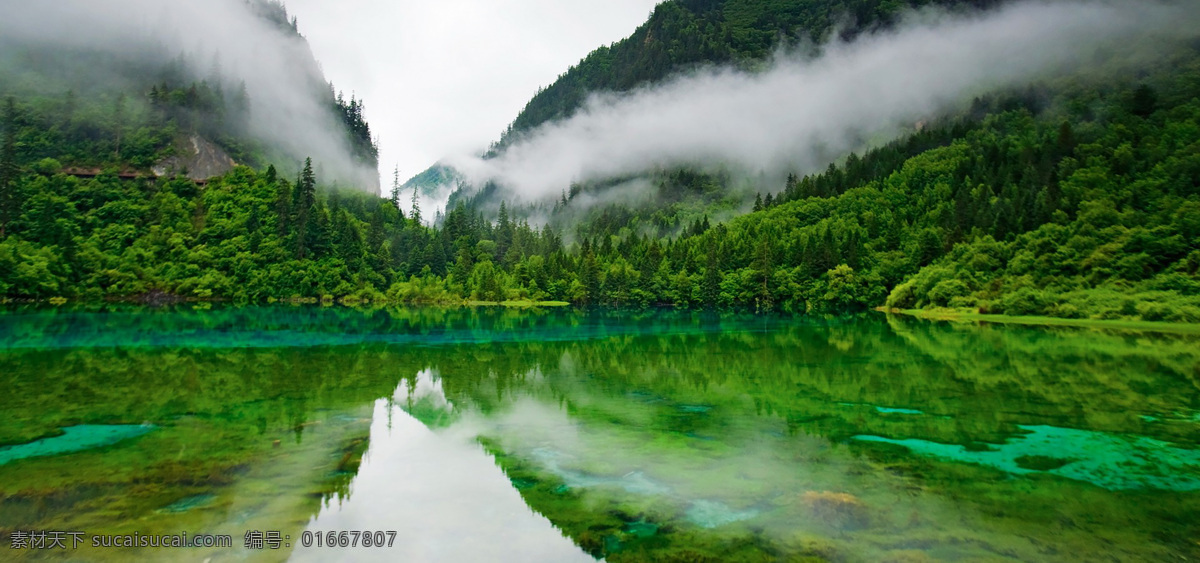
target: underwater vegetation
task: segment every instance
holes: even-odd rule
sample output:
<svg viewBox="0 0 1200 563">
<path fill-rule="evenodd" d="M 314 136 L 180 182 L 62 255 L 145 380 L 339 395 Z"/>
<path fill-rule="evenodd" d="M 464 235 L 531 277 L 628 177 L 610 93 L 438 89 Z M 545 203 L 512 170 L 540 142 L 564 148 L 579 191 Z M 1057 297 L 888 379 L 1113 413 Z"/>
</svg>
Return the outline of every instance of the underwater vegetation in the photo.
<svg viewBox="0 0 1200 563">
<path fill-rule="evenodd" d="M 802 319 L 614 311 L 374 310 L 265 307 L 248 309 L 19 311 L 1 315 L 0 386 L 0 542 L 19 529 L 83 529 L 91 533 L 179 531 L 241 534 L 247 529 L 280 529 L 296 538 L 318 515 L 372 501 L 382 484 L 361 479 L 364 463 L 385 475 L 395 435 L 371 431 L 408 417 L 437 440 L 479 448 L 502 483 L 585 554 L 611 561 L 1083 561 L 1098 560 L 1153 561 L 1200 557 L 1200 336 L 1119 330 L 949 323 L 880 315 Z M 155 556 L 153 552 L 112 550 L 75 554 L 89 560 Z M 445 540 L 408 525 L 397 540 L 409 545 Z M 238 546 L 194 552 L 203 557 L 250 557 Z"/>
</svg>

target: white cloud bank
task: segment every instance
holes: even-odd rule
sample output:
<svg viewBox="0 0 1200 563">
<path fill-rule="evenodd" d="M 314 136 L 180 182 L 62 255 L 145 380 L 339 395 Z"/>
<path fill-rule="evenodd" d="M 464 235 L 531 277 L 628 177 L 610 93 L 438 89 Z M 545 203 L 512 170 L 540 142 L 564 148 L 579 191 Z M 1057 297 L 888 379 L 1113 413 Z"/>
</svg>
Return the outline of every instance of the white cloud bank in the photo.
<svg viewBox="0 0 1200 563">
<path fill-rule="evenodd" d="M 798 53 L 779 55 L 767 71 L 752 74 L 726 68 L 709 69 L 626 95 L 595 94 L 573 118 L 541 126 L 494 160 L 464 155 L 446 160 L 478 186 L 493 180 L 518 199 L 530 200 L 557 196 L 573 182 L 625 176 L 665 166 L 728 166 L 749 173 L 780 177 L 789 170 L 814 171 L 846 152 L 863 148 L 861 139 L 876 132 L 893 131 L 948 110 L 971 96 L 999 88 L 1019 86 L 1056 72 L 1068 72 L 1086 65 L 1106 49 L 1118 53 L 1135 44 L 1200 36 L 1200 2 L 1095 1 L 1023 2 L 978 15 L 955 15 L 929 11 L 912 14 L 894 30 L 825 46 L 817 58 Z"/>
</svg>

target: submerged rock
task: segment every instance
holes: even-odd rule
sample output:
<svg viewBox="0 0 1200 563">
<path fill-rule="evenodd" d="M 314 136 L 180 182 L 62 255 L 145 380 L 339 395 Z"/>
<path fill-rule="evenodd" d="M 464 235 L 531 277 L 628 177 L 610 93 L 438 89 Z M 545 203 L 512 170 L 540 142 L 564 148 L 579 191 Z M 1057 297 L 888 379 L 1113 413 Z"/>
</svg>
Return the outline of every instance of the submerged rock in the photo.
<svg viewBox="0 0 1200 563">
<path fill-rule="evenodd" d="M 692 503 L 686 514 L 686 519 L 690 522 L 705 528 L 713 528 L 753 518 L 759 514 L 759 510 L 738 511 L 721 502 L 705 500 L 699 500 Z"/>
<path fill-rule="evenodd" d="M 624 528 L 624 532 L 635 537 L 644 539 L 652 537 L 657 534 L 659 530 L 659 526 L 653 522 L 649 522 L 642 520 L 628 523 Z"/>
<path fill-rule="evenodd" d="M 857 529 L 867 527 L 870 519 L 868 506 L 856 496 L 846 493 L 809 491 L 802 494 L 802 502 L 816 518 L 832 527 L 842 529 Z"/>
<path fill-rule="evenodd" d="M 184 498 L 158 510 L 159 513 L 181 513 L 210 505 L 217 498 L 211 494 L 201 494 Z"/>
<path fill-rule="evenodd" d="M 933 563 L 938 561 L 924 551 L 916 550 L 895 550 L 887 553 L 882 561 L 884 563 Z"/>
</svg>

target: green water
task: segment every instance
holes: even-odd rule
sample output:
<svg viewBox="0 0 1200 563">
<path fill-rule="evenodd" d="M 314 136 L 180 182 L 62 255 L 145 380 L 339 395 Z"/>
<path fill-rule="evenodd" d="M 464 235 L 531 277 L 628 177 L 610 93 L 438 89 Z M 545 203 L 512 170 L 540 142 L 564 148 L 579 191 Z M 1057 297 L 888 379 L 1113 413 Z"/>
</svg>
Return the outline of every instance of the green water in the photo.
<svg viewBox="0 0 1200 563">
<path fill-rule="evenodd" d="M 0 320 L 0 559 L 296 561 L 1179 561 L 1200 559 L 1200 340 L 1196 335 L 938 322 L 875 315 L 835 320 L 668 312 L 264 308 L 8 310 Z M 230 548 L 92 548 L 51 551 L 11 550 L 12 533 L 37 530 L 113 534 L 230 534 Z M 395 531 L 392 547 L 329 548 L 299 545 L 304 532 Z M 242 540 L 248 530 L 278 531 L 288 540 L 279 550 L 247 550 Z"/>
</svg>

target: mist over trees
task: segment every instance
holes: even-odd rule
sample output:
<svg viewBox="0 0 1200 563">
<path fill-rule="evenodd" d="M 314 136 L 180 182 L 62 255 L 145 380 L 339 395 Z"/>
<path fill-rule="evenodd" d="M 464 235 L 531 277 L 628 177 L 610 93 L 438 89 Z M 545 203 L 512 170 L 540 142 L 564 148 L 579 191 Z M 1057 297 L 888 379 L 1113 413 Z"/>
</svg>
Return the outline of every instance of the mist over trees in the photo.
<svg viewBox="0 0 1200 563">
<path fill-rule="evenodd" d="M 1200 43 L 1170 50 L 1135 74 L 1103 70 L 979 96 L 967 107 L 871 150 L 847 155 L 817 174 L 798 170 L 754 198 L 753 207 L 743 210 L 731 174 L 682 166 L 659 168 L 647 178 L 616 178 L 603 185 L 575 184 L 542 204 L 509 200 L 494 186 L 484 188 L 495 208 L 462 199 L 427 223 L 428 209 L 394 177 L 389 197 L 333 189 L 340 182 L 311 158 L 287 173 L 272 165 L 243 166 L 203 184 L 184 178 L 121 177 L 125 167 L 155 161 L 177 128 L 207 128 L 222 114 L 212 107 L 238 108 L 241 89 L 154 81 L 144 102 L 128 96 L 83 103 L 76 95 L 11 97 L 0 125 L 0 294 L 7 299 L 123 299 L 157 295 L 250 302 L 278 299 L 340 299 L 381 303 L 462 303 L 470 301 L 549 300 L 600 306 L 722 307 L 800 313 L 844 312 L 882 306 L 1066 317 L 1200 322 L 1200 70 Z M 369 132 L 358 99 L 331 96 L 350 132 Z M 56 155 L 108 167 L 96 177 L 65 174 Z M 618 202 L 601 193 L 623 194 Z"/>
<path fill-rule="evenodd" d="M 1168 51 L 1197 37 L 1200 9 L 1179 4 L 1065 1 L 1050 3 L 1011 2 L 988 12 L 952 15 L 939 11 L 908 13 L 891 29 L 858 36 L 853 43 L 833 42 L 820 46 L 818 54 L 782 50 L 756 70 L 746 71 L 720 66 L 702 69 L 621 95 L 596 92 L 572 116 L 534 128 L 487 158 L 460 157 L 448 159 L 477 189 L 493 183 L 504 198 L 524 202 L 546 201 L 573 183 L 603 182 L 678 167 L 704 172 L 721 171 L 757 185 L 758 191 L 776 191 L 788 172 L 813 173 L 851 152 L 859 152 L 919 127 L 920 123 L 965 110 L 972 97 L 982 92 L 1024 88 L 1036 82 L 1098 66 L 1110 75 L 1135 72 Z"/>
<path fill-rule="evenodd" d="M 143 171 L 173 155 L 190 150 L 192 134 L 223 148 L 235 161 L 259 168 L 273 163 L 295 172 L 305 157 L 312 155 L 329 178 L 341 186 L 378 192 L 378 152 L 363 113 L 362 101 L 352 95 L 348 101 L 326 82 L 304 38 L 282 4 L 271 0 L 234 0 L 162 2 L 130 0 L 104 4 L 71 0 L 24 6 L 0 20 L 0 96 L 12 96 L 35 107 L 47 131 L 37 150 L 68 165 L 90 167 L 119 164 Z"/>
<path fill-rule="evenodd" d="M 730 63 L 751 69 L 782 46 L 826 43 L 835 32 L 839 39 L 851 40 L 860 33 L 894 25 L 899 15 L 912 7 L 933 6 L 982 9 L 998 5 L 1002 0 L 905 0 L 897 3 L 857 0 L 822 0 L 800 3 L 783 0 L 683 0 L 660 3 L 647 21 L 626 39 L 598 48 L 533 97 L 504 133 L 496 148 L 505 147 L 522 134 L 548 122 L 571 117 L 594 92 L 627 92 L 699 66 Z"/>
</svg>

